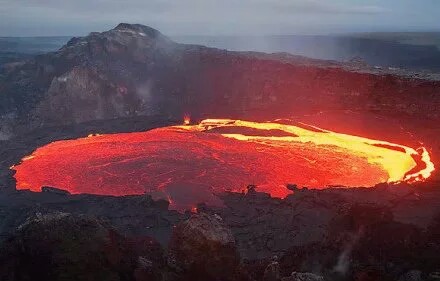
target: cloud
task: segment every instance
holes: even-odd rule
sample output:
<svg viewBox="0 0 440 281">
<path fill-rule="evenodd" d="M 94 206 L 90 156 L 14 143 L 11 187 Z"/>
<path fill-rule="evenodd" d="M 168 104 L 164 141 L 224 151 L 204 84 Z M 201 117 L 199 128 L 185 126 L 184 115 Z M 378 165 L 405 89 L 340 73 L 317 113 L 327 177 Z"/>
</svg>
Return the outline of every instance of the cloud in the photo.
<svg viewBox="0 0 440 281">
<path fill-rule="evenodd" d="M 0 0 L 0 34 L 28 31 L 29 32 L 57 33 L 69 31 L 83 34 L 91 31 L 107 29 L 121 22 L 142 23 L 161 29 L 164 33 L 179 34 L 243 33 L 263 30 L 270 33 L 275 29 L 275 33 L 287 31 L 305 31 L 309 28 L 324 29 L 334 27 L 374 24 L 378 23 L 378 17 L 385 22 L 394 11 L 382 3 L 397 1 L 360 0 L 356 1 L 348 0 Z M 401 16 L 397 19 L 404 22 Z"/>
<path fill-rule="evenodd" d="M 206 18 L 212 16 L 216 17 L 223 16 L 233 16 L 241 14 L 255 13 L 259 14 L 264 12 L 274 16 L 281 10 L 294 14 L 312 13 L 350 13 L 359 14 L 384 12 L 383 8 L 379 6 L 365 5 L 342 4 L 337 1 L 297 0 L 147 0 L 96 0 L 92 1 L 82 0 L 0 0 L 0 10 L 9 11 L 14 10 L 25 9 L 28 11 L 58 11 L 69 17 L 79 17 L 92 15 L 98 18 L 107 18 L 113 15 L 152 16 L 159 14 L 167 15 L 172 14 L 179 17 L 190 18 Z"/>
<path fill-rule="evenodd" d="M 279 10 L 285 11 L 289 13 L 295 13 L 326 14 L 371 14 L 382 13 L 388 10 L 380 6 L 370 5 L 359 5 L 353 4 L 345 5 L 347 4 L 338 3 L 338 1 L 332 1 L 304 0 L 289 0 L 287 1 L 260 1 L 262 2 L 266 2 L 270 9 L 271 5 L 275 7 Z"/>
</svg>

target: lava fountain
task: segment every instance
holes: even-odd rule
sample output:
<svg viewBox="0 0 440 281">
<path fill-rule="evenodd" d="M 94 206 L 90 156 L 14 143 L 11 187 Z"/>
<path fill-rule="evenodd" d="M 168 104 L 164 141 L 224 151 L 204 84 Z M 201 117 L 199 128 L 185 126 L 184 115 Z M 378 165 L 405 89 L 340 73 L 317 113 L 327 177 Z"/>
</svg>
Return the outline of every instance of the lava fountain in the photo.
<svg viewBox="0 0 440 281">
<path fill-rule="evenodd" d="M 149 193 L 166 198 L 171 202 L 171 207 L 177 209 L 190 208 L 201 202 L 214 205 L 221 204 L 216 195 L 225 191 L 240 192 L 249 184 L 257 185 L 259 191 L 270 193 L 273 197 L 283 197 L 290 193 L 285 187 L 288 182 L 312 188 L 322 188 L 330 186 L 343 186 L 347 187 L 370 186 L 383 182 L 396 182 L 405 181 L 410 183 L 427 179 L 435 169 L 428 152 L 425 148 L 416 149 L 402 145 L 324 130 L 317 127 L 285 120 L 278 120 L 271 122 L 256 122 L 226 119 L 207 119 L 196 125 L 190 125 L 189 118 L 182 125 L 160 128 L 144 132 L 98 135 L 72 140 L 57 141 L 37 149 L 33 154 L 24 158 L 20 164 L 12 167 L 16 171 L 17 189 L 28 189 L 41 192 L 41 186 L 53 186 L 65 189 L 74 194 L 82 193 L 119 196 Z"/>
</svg>

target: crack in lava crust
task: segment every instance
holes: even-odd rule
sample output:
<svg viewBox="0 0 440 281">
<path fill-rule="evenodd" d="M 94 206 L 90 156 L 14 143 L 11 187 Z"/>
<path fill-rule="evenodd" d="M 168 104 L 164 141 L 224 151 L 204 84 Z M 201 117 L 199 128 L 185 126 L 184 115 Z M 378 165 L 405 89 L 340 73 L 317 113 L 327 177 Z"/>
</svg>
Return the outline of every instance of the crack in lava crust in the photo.
<svg viewBox="0 0 440 281">
<path fill-rule="evenodd" d="M 84 193 L 119 196 L 150 193 L 155 197 L 168 198 L 173 209 L 189 209 L 202 202 L 212 205 L 222 204 L 215 194 L 227 191 L 240 192 L 249 184 L 257 184 L 259 191 L 267 192 L 276 197 L 284 197 L 291 192 L 284 185 L 290 183 L 315 188 L 338 185 L 345 186 L 372 186 L 381 182 L 405 181 L 410 182 L 420 181 L 429 177 L 434 168 L 426 149 L 422 148 L 418 151 L 412 148 L 392 143 L 332 132 L 308 125 L 277 121 L 260 123 L 240 120 L 220 119 L 207 119 L 196 125 L 165 127 L 144 132 L 103 135 L 92 135 L 86 138 L 57 141 L 37 149 L 33 154 L 24 158 L 21 164 L 11 167 L 16 171 L 17 189 L 29 189 L 40 192 L 42 186 L 52 186 L 68 190 L 74 194 Z"/>
</svg>

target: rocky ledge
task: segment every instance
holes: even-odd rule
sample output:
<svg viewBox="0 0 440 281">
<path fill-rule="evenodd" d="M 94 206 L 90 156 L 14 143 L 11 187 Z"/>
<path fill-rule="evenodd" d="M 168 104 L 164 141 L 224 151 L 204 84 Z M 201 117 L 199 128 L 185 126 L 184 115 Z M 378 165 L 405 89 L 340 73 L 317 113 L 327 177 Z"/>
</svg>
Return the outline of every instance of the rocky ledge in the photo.
<svg viewBox="0 0 440 281">
<path fill-rule="evenodd" d="M 184 113 L 191 113 L 194 118 L 209 117 L 254 118 L 286 118 L 299 113 L 311 113 L 329 110 L 370 110 L 390 115 L 400 115 L 438 120 L 438 108 L 440 104 L 440 82 L 399 76 L 384 72 L 370 70 L 352 65 L 342 65 L 334 62 L 314 60 L 286 54 L 268 54 L 249 52 L 234 52 L 194 45 L 177 44 L 153 28 L 135 24 L 121 24 L 113 29 L 102 33 L 94 32 L 85 37 L 73 38 L 57 52 L 49 53 L 4 68 L 0 80 L 0 102 L 1 130 L 3 138 L 41 127 L 74 124 L 91 121 L 140 116 L 163 115 L 174 118 L 181 118 Z"/>
<path fill-rule="evenodd" d="M 200 203 L 196 213 L 180 213 L 168 210 L 168 201 L 155 201 L 146 196 L 111 197 L 107 196 L 75 195 L 49 191 L 41 193 L 21 192 L 4 192 L 0 194 L 0 244 L 3 260 L 0 274 L 9 278 L 3 280 L 20 280 L 17 274 L 31 274 L 36 270 L 29 258 L 32 253 L 43 253 L 38 247 L 46 248 L 44 258 L 61 257 L 59 266 L 49 267 L 42 258 L 40 267 L 48 274 L 58 274 L 71 270 L 92 271 L 95 266 L 107 274 L 125 274 L 132 276 L 146 276 L 150 273 L 160 279 L 114 279 L 122 280 L 323 280 L 377 280 L 381 275 L 382 280 L 397 280 L 409 272 L 416 271 L 425 279 L 439 270 L 440 193 L 438 189 L 439 184 L 432 183 L 415 187 L 407 186 L 380 186 L 370 189 L 356 189 L 300 190 L 284 199 L 270 198 L 267 194 L 256 192 L 245 194 L 226 193 L 222 197 L 224 208 L 211 208 Z M 158 241 L 151 244 L 165 254 L 151 257 L 143 251 L 146 241 Z M 91 256 L 90 266 L 83 265 L 89 260 L 81 256 Z M 152 258 L 160 258 L 155 264 L 151 270 Z M 309 272 L 315 275 L 300 274 Z M 106 265 L 95 264 L 99 261 Z M 64 272 L 63 266 L 69 266 Z"/>
</svg>

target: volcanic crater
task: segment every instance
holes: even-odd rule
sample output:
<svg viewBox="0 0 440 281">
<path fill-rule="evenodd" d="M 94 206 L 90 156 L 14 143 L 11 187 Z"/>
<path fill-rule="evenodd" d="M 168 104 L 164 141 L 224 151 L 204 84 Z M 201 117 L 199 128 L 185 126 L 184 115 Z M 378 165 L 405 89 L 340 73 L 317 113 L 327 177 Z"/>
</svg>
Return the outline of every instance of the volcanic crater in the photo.
<svg viewBox="0 0 440 281">
<path fill-rule="evenodd" d="M 216 195 L 226 191 L 243 192 L 249 184 L 258 185 L 258 190 L 282 199 L 291 193 L 285 184 L 296 184 L 301 187 L 321 189 L 329 187 L 370 187 L 380 183 L 415 183 L 436 177 L 434 164 L 440 152 L 436 139 L 438 133 L 439 81 L 416 79 L 379 72 L 374 69 L 283 54 L 244 53 L 176 43 L 152 28 L 140 25 L 121 24 L 112 30 L 72 39 L 58 51 L 38 56 L 22 64 L 9 67 L 0 85 L 3 95 L 2 116 L 16 116 L 6 122 L 12 135 L 34 138 L 32 131 L 45 130 L 50 137 L 40 148 L 35 142 L 29 145 L 35 152 L 21 151 L 22 163 L 15 156 L 2 162 L 3 166 L 12 167 L 17 189 L 39 191 L 45 185 L 67 190 L 71 193 L 121 196 L 151 193 L 156 198 L 166 198 L 175 209 L 193 208 L 197 203 L 203 202 L 216 206 L 221 204 Z M 179 119 L 186 113 L 184 124 L 165 127 L 158 125 L 146 132 L 127 123 L 109 134 L 99 131 L 118 120 L 145 119 L 146 125 L 156 115 L 161 121 Z M 95 129 L 85 130 L 91 136 L 84 138 L 75 131 L 89 122 L 101 122 Z M 51 139 L 54 131 L 63 126 L 74 126 L 65 137 Z M 189 113 L 198 121 L 190 125 Z M 7 183 L 12 181 L 7 173 Z"/>
</svg>

